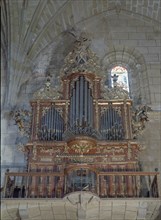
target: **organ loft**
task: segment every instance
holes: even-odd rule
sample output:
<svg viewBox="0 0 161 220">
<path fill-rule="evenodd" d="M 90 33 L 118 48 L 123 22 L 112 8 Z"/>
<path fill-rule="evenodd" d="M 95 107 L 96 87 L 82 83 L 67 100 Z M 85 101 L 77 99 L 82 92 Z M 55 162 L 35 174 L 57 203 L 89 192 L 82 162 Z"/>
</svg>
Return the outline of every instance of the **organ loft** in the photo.
<svg viewBox="0 0 161 220">
<path fill-rule="evenodd" d="M 89 49 L 86 38 L 80 41 L 76 41 L 75 46 L 71 52 L 67 55 L 60 73 L 60 79 L 59 86 L 52 86 L 51 76 L 47 74 L 47 79 L 43 87 L 36 91 L 30 103 L 31 107 L 31 112 L 15 112 L 14 117 L 20 131 L 28 134 L 28 142 L 24 144 L 21 148 L 26 157 L 26 170 L 22 172 L 13 172 L 7 171 L 5 184 L 4 195 L 7 198 L 25 198 L 62 198 L 71 193 L 81 191 L 90 192 L 101 198 L 126 197 L 159 197 L 158 180 L 158 172 L 142 172 L 138 155 L 143 148 L 137 141 L 137 135 L 145 126 L 147 120 L 147 116 L 145 106 L 133 113 L 132 108 L 133 104 L 127 92 L 117 84 L 117 75 L 112 76 L 113 84 L 105 85 L 105 76 L 100 67 L 96 55 Z M 24 125 L 25 117 L 29 117 L 30 121 L 27 133 Z"/>
</svg>

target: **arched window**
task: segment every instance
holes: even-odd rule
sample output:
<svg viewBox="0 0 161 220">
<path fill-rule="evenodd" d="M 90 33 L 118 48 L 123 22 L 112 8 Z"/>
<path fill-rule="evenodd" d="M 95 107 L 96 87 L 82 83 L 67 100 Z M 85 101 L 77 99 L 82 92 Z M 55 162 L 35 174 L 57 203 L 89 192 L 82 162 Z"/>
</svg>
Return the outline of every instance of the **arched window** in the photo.
<svg viewBox="0 0 161 220">
<path fill-rule="evenodd" d="M 116 66 L 112 68 L 111 73 L 111 86 L 113 87 L 117 85 L 117 86 L 121 87 L 125 90 L 129 92 L 129 87 L 128 74 L 127 69 L 121 66 Z"/>
</svg>

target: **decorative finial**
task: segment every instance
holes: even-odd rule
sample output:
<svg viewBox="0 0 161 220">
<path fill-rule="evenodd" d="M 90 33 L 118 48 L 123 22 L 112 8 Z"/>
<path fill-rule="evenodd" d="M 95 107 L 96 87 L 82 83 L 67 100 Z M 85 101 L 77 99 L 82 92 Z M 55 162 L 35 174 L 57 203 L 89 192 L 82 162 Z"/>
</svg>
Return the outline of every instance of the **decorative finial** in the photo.
<svg viewBox="0 0 161 220">
<path fill-rule="evenodd" d="M 47 73 L 46 76 L 47 77 L 46 82 L 45 84 L 47 89 L 49 90 L 51 83 L 51 77 L 50 73 Z"/>
</svg>

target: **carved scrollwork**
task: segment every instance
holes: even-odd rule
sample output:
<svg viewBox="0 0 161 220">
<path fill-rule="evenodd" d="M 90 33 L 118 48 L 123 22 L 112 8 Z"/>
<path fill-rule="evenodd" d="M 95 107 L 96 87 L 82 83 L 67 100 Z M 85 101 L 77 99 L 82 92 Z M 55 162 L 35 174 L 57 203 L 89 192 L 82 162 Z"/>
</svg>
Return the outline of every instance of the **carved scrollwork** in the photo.
<svg viewBox="0 0 161 220">
<path fill-rule="evenodd" d="M 15 123 L 18 127 L 19 131 L 22 136 L 26 136 L 29 137 L 30 133 L 31 121 L 31 112 L 27 110 L 23 109 L 19 109 L 15 111 L 13 111 L 12 110 L 10 114 L 13 119 L 14 119 Z"/>
<path fill-rule="evenodd" d="M 63 116 L 63 108 L 59 107 L 61 108 L 56 108 L 56 109 L 61 116 L 62 118 Z"/>
<path fill-rule="evenodd" d="M 35 160 L 37 159 L 37 147 L 35 143 L 33 146 L 32 152 L 33 156 L 32 159 Z"/>
<path fill-rule="evenodd" d="M 96 150 L 97 153 L 108 154 L 116 155 L 117 154 L 124 154 L 125 152 L 125 150 L 124 149 L 120 147 L 118 148 L 119 147 L 114 147 L 114 146 L 109 148 L 108 146 L 106 147 L 101 147 L 97 148 L 97 152 Z"/>
<path fill-rule="evenodd" d="M 128 144 L 128 150 L 127 154 L 128 160 L 130 160 L 132 156 L 132 151 L 131 146 L 132 145 Z"/>
<path fill-rule="evenodd" d="M 122 88 L 118 86 L 114 86 L 116 87 L 110 88 L 104 87 L 104 91 L 103 89 L 102 94 L 103 98 L 107 99 L 106 100 L 125 99 L 129 99 L 129 95 L 127 91 Z"/>
<path fill-rule="evenodd" d="M 124 156 L 120 156 L 118 157 L 114 156 L 113 158 L 112 156 L 112 160 L 113 162 L 117 161 L 115 162 L 120 161 L 124 161 L 125 159 L 125 157 Z"/>
<path fill-rule="evenodd" d="M 147 113 L 148 111 L 152 111 L 151 108 L 145 105 L 144 106 L 140 106 L 137 108 L 133 110 L 132 115 L 132 123 L 133 137 L 134 139 L 138 137 L 137 136 L 142 134 L 143 130 L 145 129 L 145 125 L 148 120 L 148 116 Z"/>
<path fill-rule="evenodd" d="M 95 158 L 90 157 L 86 157 L 82 156 L 84 157 L 75 157 L 68 159 L 71 161 L 69 162 L 76 163 L 91 163 L 95 162 Z"/>
<path fill-rule="evenodd" d="M 49 99 L 53 100 L 61 98 L 60 97 L 60 93 L 56 88 L 52 88 L 51 85 L 50 78 L 48 77 L 44 87 L 34 93 L 33 98 L 34 99 L 42 100 L 45 99 Z"/>
<path fill-rule="evenodd" d="M 17 147 L 18 150 L 24 153 L 26 152 L 26 150 L 24 144 L 20 143 Z"/>
<path fill-rule="evenodd" d="M 119 115 L 120 117 L 121 115 L 121 107 L 119 106 L 112 106 L 112 107 Z M 109 109 L 109 106 L 104 107 L 106 106 L 102 107 L 101 108 L 100 110 L 101 116 Z"/>
<path fill-rule="evenodd" d="M 42 115 L 44 116 L 46 114 L 50 107 L 44 107 L 42 110 Z"/>
<path fill-rule="evenodd" d="M 100 73 L 98 74 L 102 73 L 102 70 L 99 64 L 98 58 L 95 53 L 90 50 L 89 47 L 89 41 L 88 39 L 81 36 L 75 42 L 73 51 L 69 53 L 65 59 L 65 63 L 62 69 L 61 68 L 61 73 L 62 75 L 66 74 L 65 75 L 69 74 L 73 72 L 82 72 L 87 73 L 85 72 Z"/>
<path fill-rule="evenodd" d="M 50 148 L 40 147 L 39 150 L 40 148 L 40 153 L 48 153 L 49 155 L 56 154 L 60 154 L 61 153 L 61 149 L 59 148 Z"/>
</svg>

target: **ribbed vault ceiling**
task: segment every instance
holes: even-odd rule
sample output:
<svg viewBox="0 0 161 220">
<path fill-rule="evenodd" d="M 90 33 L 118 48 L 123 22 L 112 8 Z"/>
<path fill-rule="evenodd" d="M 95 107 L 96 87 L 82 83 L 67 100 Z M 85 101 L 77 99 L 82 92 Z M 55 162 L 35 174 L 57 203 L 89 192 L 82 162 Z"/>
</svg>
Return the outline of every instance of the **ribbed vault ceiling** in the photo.
<svg viewBox="0 0 161 220">
<path fill-rule="evenodd" d="M 154 31 L 157 33 L 160 27 L 160 0 L 1 0 L 2 14 L 2 29 L 1 33 L 2 39 L 2 81 L 4 88 L 4 93 L 5 97 L 4 102 L 6 106 L 14 106 L 18 97 L 19 97 L 25 88 L 26 84 L 36 81 L 39 78 L 44 78 L 46 71 L 51 72 L 54 77 L 59 75 L 59 71 L 65 57 L 71 49 L 76 38 L 73 35 L 79 36 L 81 32 L 85 32 L 91 40 L 91 44 L 94 50 L 102 60 L 106 55 L 112 44 L 113 35 L 110 31 L 112 27 L 110 25 L 110 20 L 114 16 L 118 16 L 118 23 L 119 21 L 119 16 L 123 16 L 128 19 L 137 19 L 142 22 L 154 26 Z"/>
</svg>

